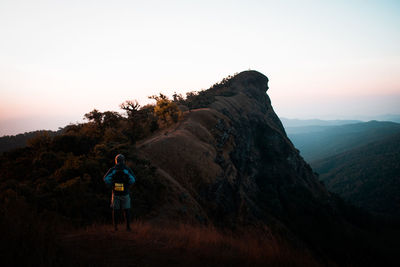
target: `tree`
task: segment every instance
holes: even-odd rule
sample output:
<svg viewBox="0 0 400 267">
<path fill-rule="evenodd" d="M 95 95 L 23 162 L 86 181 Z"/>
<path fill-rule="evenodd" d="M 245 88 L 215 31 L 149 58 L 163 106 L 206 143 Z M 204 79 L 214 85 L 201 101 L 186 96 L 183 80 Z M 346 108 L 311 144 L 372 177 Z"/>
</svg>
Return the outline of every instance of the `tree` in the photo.
<svg viewBox="0 0 400 267">
<path fill-rule="evenodd" d="M 178 104 L 183 104 L 183 105 L 185 104 L 185 100 L 183 96 L 181 95 L 183 94 L 179 94 L 175 92 L 174 92 L 173 96 L 172 94 L 173 99 L 172 101 L 177 104 L 180 105 Z"/>
<path fill-rule="evenodd" d="M 154 108 L 154 112 L 158 118 L 159 124 L 162 125 L 168 126 L 174 123 L 175 123 L 181 118 L 182 114 L 177 105 L 172 101 L 168 99 L 168 97 L 160 93 L 160 95 L 158 96 L 154 95 L 148 98 L 156 100 L 156 104 Z"/>
<path fill-rule="evenodd" d="M 128 118 L 132 118 L 137 112 L 139 110 L 140 106 L 137 100 L 128 100 L 121 104 L 120 103 L 120 108 L 126 111 L 128 116 Z"/>
<path fill-rule="evenodd" d="M 101 125 L 104 114 L 96 109 L 94 109 L 94 110 L 90 112 L 85 114 L 84 117 L 86 119 L 94 122 L 99 126 Z"/>
<path fill-rule="evenodd" d="M 103 126 L 107 128 L 118 128 L 118 125 L 121 120 L 121 116 L 118 112 L 112 111 L 107 111 L 103 113 Z"/>
</svg>

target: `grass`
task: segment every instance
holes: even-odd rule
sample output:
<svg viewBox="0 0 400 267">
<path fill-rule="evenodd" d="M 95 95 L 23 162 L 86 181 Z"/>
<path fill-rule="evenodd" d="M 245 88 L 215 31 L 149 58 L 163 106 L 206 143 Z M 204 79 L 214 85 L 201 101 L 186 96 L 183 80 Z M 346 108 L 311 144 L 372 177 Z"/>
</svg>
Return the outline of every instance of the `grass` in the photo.
<svg viewBox="0 0 400 267">
<path fill-rule="evenodd" d="M 75 229 L 67 223 L 57 220 L 54 214 L 41 213 L 40 215 L 23 201 L 16 201 L 0 209 L 0 233 L 2 237 L 0 244 L 2 266 L 203 266 L 321 266 L 306 248 L 295 248 L 284 240 L 266 231 L 250 231 L 239 233 L 223 232 L 211 226 L 206 227 L 186 224 L 159 224 L 141 221 L 136 221 L 131 224 L 132 232 L 122 230 L 115 232 L 111 225 L 97 224 L 83 228 Z M 125 229 L 121 224 L 120 229 Z"/>
<path fill-rule="evenodd" d="M 110 225 L 95 225 L 69 233 L 65 234 L 62 240 L 72 252 L 75 258 L 82 258 L 83 265 L 92 264 L 106 266 L 126 265 L 133 266 L 266 266 L 321 266 L 306 249 L 295 249 L 284 241 L 268 233 L 246 233 L 238 235 L 231 233 L 223 233 L 212 227 L 196 226 L 184 224 L 163 226 L 140 221 L 132 223 L 132 232 L 126 232 L 125 230 L 114 232 Z"/>
</svg>

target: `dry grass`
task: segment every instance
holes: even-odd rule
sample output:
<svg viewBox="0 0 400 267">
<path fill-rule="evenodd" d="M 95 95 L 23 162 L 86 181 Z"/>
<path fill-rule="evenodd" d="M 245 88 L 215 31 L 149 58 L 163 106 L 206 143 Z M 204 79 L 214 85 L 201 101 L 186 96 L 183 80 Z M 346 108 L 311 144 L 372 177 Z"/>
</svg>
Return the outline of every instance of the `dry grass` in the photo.
<svg viewBox="0 0 400 267">
<path fill-rule="evenodd" d="M 181 224 L 174 226 L 161 226 L 143 222 L 134 222 L 132 226 L 132 232 L 120 231 L 114 233 L 110 225 L 95 225 L 65 236 L 65 241 L 75 248 L 78 257 L 85 257 L 92 262 L 96 262 L 104 266 L 111 266 L 123 264 L 134 266 L 256 266 L 321 266 L 306 250 L 294 249 L 285 242 L 269 234 L 243 234 L 236 236 L 231 233 L 223 233 L 212 227 L 204 227 Z M 114 251 L 112 256 L 105 251 Z"/>
<path fill-rule="evenodd" d="M 2 254 L 2 266 L 148 266 L 272 266 L 316 266 L 320 265 L 306 249 L 295 249 L 283 240 L 265 231 L 241 234 L 222 232 L 213 227 L 195 226 L 186 224 L 168 225 L 163 225 L 139 221 L 132 223 L 132 232 L 122 230 L 114 233 L 112 225 L 95 225 L 77 230 L 43 215 L 39 219 L 35 212 L 28 209 L 26 205 L 13 203 L 14 209 L 2 210 L 0 224 L 2 231 L 2 241 L 0 247 Z M 120 229 L 125 229 L 121 224 Z"/>
</svg>

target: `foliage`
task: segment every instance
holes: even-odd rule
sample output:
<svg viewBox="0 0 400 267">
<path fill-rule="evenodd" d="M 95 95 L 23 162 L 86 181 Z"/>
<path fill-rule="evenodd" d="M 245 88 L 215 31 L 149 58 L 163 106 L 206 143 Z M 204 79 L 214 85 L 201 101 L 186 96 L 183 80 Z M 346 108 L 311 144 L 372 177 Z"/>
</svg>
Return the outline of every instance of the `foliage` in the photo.
<svg viewBox="0 0 400 267">
<path fill-rule="evenodd" d="M 187 106 L 190 109 L 205 108 L 215 101 L 215 96 L 231 96 L 232 94 L 230 87 L 232 83 L 233 79 L 237 74 L 236 72 L 233 76 L 230 75 L 219 82 L 215 84 L 207 90 L 203 90 L 196 92 L 197 91 L 186 92 L 186 99 L 182 95 L 174 93 L 173 97 L 173 101 L 178 104 Z"/>
<path fill-rule="evenodd" d="M 177 105 L 177 104 L 170 100 L 164 95 L 160 93 L 159 96 L 154 95 L 149 98 L 156 100 L 156 104 L 154 108 L 154 112 L 158 118 L 159 125 L 162 126 L 169 126 L 177 122 L 182 117 L 182 113 L 179 109 Z"/>
<path fill-rule="evenodd" d="M 153 106 L 145 106 L 136 112 L 134 116 L 126 118 L 119 114 L 111 111 L 101 112 L 96 109 L 84 115 L 88 122 L 68 125 L 56 135 L 52 135 L 46 132 L 40 132 L 28 141 L 26 147 L 4 152 L 0 157 L 0 167 L 2 171 L 0 177 L 0 196 L 11 189 L 18 198 L 22 198 L 40 213 L 45 212 L 53 212 L 70 219 L 76 224 L 80 225 L 100 221 L 109 220 L 109 206 L 110 190 L 106 188 L 102 179 L 105 173 L 113 164 L 113 159 L 117 153 L 124 153 L 129 161 L 128 165 L 140 175 L 146 182 L 138 182 L 134 188 L 142 195 L 142 187 L 153 187 L 156 192 L 159 184 L 152 179 L 155 169 L 146 162 L 136 157 L 135 141 L 147 136 L 156 129 L 154 125 L 155 118 Z M 146 210 L 141 209 L 141 214 L 145 216 Z M 144 205 L 155 205 L 147 201 Z"/>
</svg>

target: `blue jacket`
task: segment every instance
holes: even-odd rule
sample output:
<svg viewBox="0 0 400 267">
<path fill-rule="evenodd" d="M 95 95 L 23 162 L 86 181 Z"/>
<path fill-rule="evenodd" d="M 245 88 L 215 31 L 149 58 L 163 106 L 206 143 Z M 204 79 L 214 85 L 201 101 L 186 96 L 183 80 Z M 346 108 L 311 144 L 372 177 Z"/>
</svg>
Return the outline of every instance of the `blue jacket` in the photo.
<svg viewBox="0 0 400 267">
<path fill-rule="evenodd" d="M 114 187 L 113 188 L 113 193 L 122 194 L 129 194 L 129 186 L 133 184 L 136 180 L 132 170 L 124 164 L 120 163 L 121 164 L 117 164 L 113 167 L 108 170 L 103 179 L 106 184 L 106 185 Z M 117 171 L 121 171 L 126 175 L 128 179 L 127 180 L 123 182 L 124 186 L 124 188 L 123 192 L 121 192 L 115 191 L 114 185 L 115 181 L 115 177 L 117 173 Z"/>
</svg>

